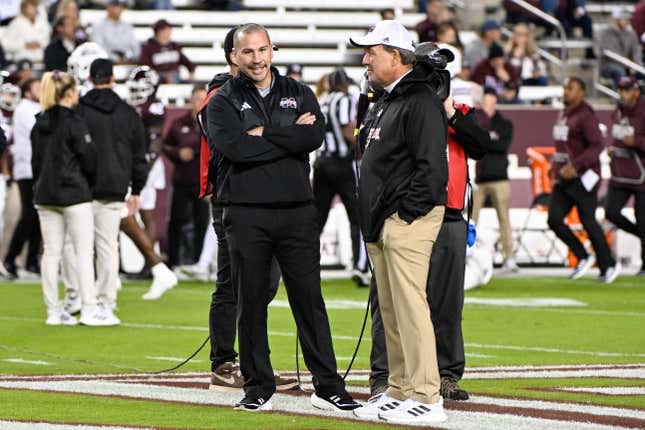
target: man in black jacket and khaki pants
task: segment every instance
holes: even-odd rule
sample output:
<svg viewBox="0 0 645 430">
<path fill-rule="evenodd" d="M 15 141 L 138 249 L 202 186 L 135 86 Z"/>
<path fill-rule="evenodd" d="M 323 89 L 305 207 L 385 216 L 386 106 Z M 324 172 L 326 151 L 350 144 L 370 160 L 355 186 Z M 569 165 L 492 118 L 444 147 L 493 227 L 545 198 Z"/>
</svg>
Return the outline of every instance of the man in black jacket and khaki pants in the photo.
<svg viewBox="0 0 645 430">
<path fill-rule="evenodd" d="M 240 367 L 244 381 L 245 396 L 235 407 L 242 410 L 264 411 L 272 409 L 271 398 L 276 389 L 275 377 L 270 363 L 267 327 L 267 308 L 271 298 L 270 275 L 272 260 L 275 255 L 281 270 L 306 364 L 313 375 L 315 391 L 311 403 L 318 408 L 334 411 L 350 411 L 360 406 L 346 392 L 344 382 L 337 372 L 328 319 L 320 287 L 320 257 L 317 218 L 309 176 L 309 153 L 321 146 L 324 130 L 324 119 L 314 95 L 308 87 L 290 78 L 281 76 L 271 65 L 273 48 L 267 30 L 258 24 L 245 24 L 236 31 L 231 59 L 240 68 L 237 76 L 227 81 L 209 101 L 207 108 L 208 141 L 230 164 L 217 197 L 224 207 L 222 219 L 231 254 L 232 281 L 239 292 L 238 305 L 238 332 Z"/>
<path fill-rule="evenodd" d="M 373 108 L 376 116 L 369 126 L 360 172 L 359 193 L 362 229 L 373 264 L 385 334 L 389 372 L 388 391 L 377 400 L 380 419 L 399 424 L 427 425 L 447 420 L 441 396 L 435 337 L 426 290 L 432 249 L 442 225 L 447 197 L 448 170 L 446 153 L 447 137 L 447 120 L 445 110 L 436 92 L 428 84 L 427 73 L 413 68 L 415 58 L 411 34 L 397 21 L 380 21 L 366 36 L 349 39 L 353 44 L 365 48 L 363 62 L 368 68 L 369 80 L 385 88 L 385 93 Z"/>
<path fill-rule="evenodd" d="M 146 143 L 143 124 L 135 110 L 118 96 L 113 90 L 114 81 L 112 61 L 105 59 L 95 59 L 90 68 L 90 75 L 94 88 L 81 98 L 78 109 L 81 116 L 85 119 L 95 144 L 97 153 L 96 180 L 92 190 L 93 196 L 94 228 L 98 294 L 101 307 L 106 319 L 112 321 L 113 325 L 120 324 L 119 319 L 112 313 L 116 305 L 119 264 L 118 236 L 120 223 L 126 204 L 129 214 L 135 213 L 139 204 L 139 194 L 147 179 L 148 169 L 145 157 Z M 131 195 L 125 203 L 125 198 L 131 185 Z"/>
</svg>

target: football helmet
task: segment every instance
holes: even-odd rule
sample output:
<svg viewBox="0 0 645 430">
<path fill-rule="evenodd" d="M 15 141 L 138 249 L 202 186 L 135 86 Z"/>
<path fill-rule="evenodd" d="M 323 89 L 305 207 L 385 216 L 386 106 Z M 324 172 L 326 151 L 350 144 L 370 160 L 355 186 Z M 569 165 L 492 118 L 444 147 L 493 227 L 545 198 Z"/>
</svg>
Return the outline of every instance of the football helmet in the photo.
<svg viewBox="0 0 645 430">
<path fill-rule="evenodd" d="M 143 104 L 156 93 L 160 80 L 159 74 L 148 66 L 136 66 L 130 73 L 126 82 L 126 86 L 128 91 L 127 100 L 130 105 L 137 106 Z"/>
<path fill-rule="evenodd" d="M 89 81 L 90 75 L 90 66 L 95 59 L 102 58 L 108 59 L 109 57 L 107 51 L 99 45 L 93 42 L 86 42 L 76 47 L 67 60 L 68 71 L 77 81 L 79 85 L 84 85 Z"/>
</svg>

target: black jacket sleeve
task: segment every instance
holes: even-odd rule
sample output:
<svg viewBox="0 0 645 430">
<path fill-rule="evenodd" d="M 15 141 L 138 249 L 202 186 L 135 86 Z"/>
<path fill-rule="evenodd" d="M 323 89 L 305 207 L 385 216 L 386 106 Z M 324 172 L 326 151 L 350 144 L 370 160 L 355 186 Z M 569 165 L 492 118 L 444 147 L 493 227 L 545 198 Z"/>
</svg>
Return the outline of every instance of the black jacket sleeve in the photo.
<svg viewBox="0 0 645 430">
<path fill-rule="evenodd" d="M 233 105 L 223 96 L 216 94 L 209 102 L 207 106 L 207 125 L 208 139 L 214 149 L 220 152 L 233 163 L 249 163 L 268 162 L 283 158 L 290 154 L 287 150 L 277 146 L 262 137 L 250 136 L 242 128 L 242 123 Z"/>
<path fill-rule="evenodd" d="M 474 113 L 474 109 L 470 109 L 465 116 L 461 110 L 457 109 L 453 117 L 450 119 L 449 124 L 455 132 L 455 139 L 465 150 L 469 157 L 476 160 L 482 159 L 486 153 L 486 149 L 491 145 L 489 135 L 477 122 Z"/>
<path fill-rule="evenodd" d="M 31 157 L 32 174 L 34 183 L 37 181 L 40 175 L 43 154 L 42 153 L 42 144 L 40 141 L 40 136 L 38 122 L 32 129 L 30 134 L 30 138 L 32 149 L 32 159 Z"/>
<path fill-rule="evenodd" d="M 274 127 L 268 126 L 264 128 L 263 137 L 272 143 L 281 147 L 292 153 L 298 154 L 311 152 L 319 148 L 324 138 L 325 126 L 325 119 L 313 92 L 310 88 L 306 87 L 304 91 L 303 103 L 300 112 L 305 113 L 309 112 L 315 115 L 317 121 L 312 125 L 292 125 L 284 127 Z"/>
<path fill-rule="evenodd" d="M 2 154 L 5 150 L 7 146 L 7 142 L 6 137 L 1 127 L 0 129 L 0 154 Z"/>
<path fill-rule="evenodd" d="M 145 129 L 142 121 L 136 111 L 132 110 L 131 113 L 133 117 L 133 129 L 131 147 L 133 159 L 132 160 L 132 172 L 131 176 L 132 186 L 132 195 L 139 195 L 146 182 L 148 175 L 148 164 L 145 157 L 146 149 L 146 144 Z"/>
<path fill-rule="evenodd" d="M 490 143 L 486 150 L 488 152 L 505 154 L 511 145 L 513 133 L 513 123 L 509 120 L 503 117 L 497 112 L 493 118 L 493 122 L 491 125 L 491 131 L 495 131 L 499 135 L 499 139 L 490 139 Z"/>
<path fill-rule="evenodd" d="M 436 96 L 428 98 L 426 94 L 418 94 L 410 100 L 406 116 L 402 119 L 405 132 L 405 140 L 409 151 L 415 161 L 415 167 L 407 194 L 401 201 L 399 207 L 399 216 L 410 224 L 415 219 L 428 213 L 435 204 L 445 204 L 448 173 L 446 150 L 447 142 L 447 121 L 445 111 Z"/>
</svg>

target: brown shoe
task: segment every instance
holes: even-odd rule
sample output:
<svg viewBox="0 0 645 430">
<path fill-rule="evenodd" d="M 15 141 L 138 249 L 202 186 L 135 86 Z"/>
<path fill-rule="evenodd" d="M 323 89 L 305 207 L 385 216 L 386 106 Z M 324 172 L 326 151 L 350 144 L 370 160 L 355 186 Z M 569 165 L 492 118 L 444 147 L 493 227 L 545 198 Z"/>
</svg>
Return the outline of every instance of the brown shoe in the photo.
<svg viewBox="0 0 645 430">
<path fill-rule="evenodd" d="M 440 393 L 443 397 L 445 399 L 461 401 L 468 400 L 469 398 L 467 391 L 459 387 L 458 383 L 455 379 L 450 377 L 445 376 L 441 378 Z"/>
<path fill-rule="evenodd" d="M 243 388 L 244 381 L 240 371 L 239 364 L 232 362 L 226 362 L 217 367 L 215 371 L 211 375 L 211 382 L 209 388 L 211 390 L 222 392 L 236 392 Z"/>
<path fill-rule="evenodd" d="M 278 373 L 274 373 L 275 378 L 276 390 L 279 391 L 283 391 L 300 388 L 297 379 L 281 377 Z"/>
</svg>

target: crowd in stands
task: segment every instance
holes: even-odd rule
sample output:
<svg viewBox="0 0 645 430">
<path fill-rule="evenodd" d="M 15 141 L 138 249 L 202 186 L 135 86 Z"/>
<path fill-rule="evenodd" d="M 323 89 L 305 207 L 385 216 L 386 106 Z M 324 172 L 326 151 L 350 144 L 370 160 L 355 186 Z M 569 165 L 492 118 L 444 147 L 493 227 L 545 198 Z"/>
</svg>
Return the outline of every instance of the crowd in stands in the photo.
<svg viewBox="0 0 645 430">
<path fill-rule="evenodd" d="M 160 84 L 194 83 L 196 66 L 184 53 L 181 46 L 173 41 L 171 15 L 154 23 L 152 27 L 153 36 L 141 44 L 135 35 L 134 26 L 121 17 L 125 9 L 131 7 L 142 9 L 171 9 L 172 5 L 170 0 L 108 0 L 105 6 L 105 17 L 88 28 L 84 27 L 79 18 L 79 0 L 10 0 L 3 3 L 0 14 L 0 75 L 2 117 L 0 121 L 10 141 L 13 136 L 13 174 L 16 181 L 31 180 L 25 171 L 16 175 L 16 164 L 20 170 L 19 157 L 26 156 L 29 123 L 25 118 L 32 117 L 38 106 L 38 79 L 44 71 L 67 70 L 69 56 L 79 46 L 87 42 L 95 42 L 116 65 L 146 66 L 157 74 L 155 79 L 146 71 L 141 76 L 155 88 Z M 487 18 L 478 25 L 476 39 L 463 41 L 459 31 L 467 30 L 461 25 L 457 11 L 444 0 L 418 0 L 419 9 L 427 16 L 414 27 L 420 42 L 430 41 L 452 46 L 458 59 L 456 68 L 452 72 L 455 97 L 471 104 L 482 96 L 484 88 L 495 91 L 499 104 L 516 104 L 527 103 L 519 97 L 522 86 L 542 86 L 561 83 L 550 75 L 550 69 L 538 50 L 539 39 L 556 37 L 552 26 L 508 1 L 499 2 L 507 14 L 505 23 Z M 634 72 L 602 55 L 603 50 L 610 50 L 642 66 L 642 51 L 645 40 L 645 0 L 636 5 L 633 13 L 619 5 L 611 12 L 611 23 L 594 36 L 594 25 L 583 0 L 530 0 L 531 4 L 559 20 L 569 37 L 574 37 L 578 28 L 584 38 L 596 40 L 596 45 L 586 49 L 584 58 L 599 60 L 601 73 L 610 85 L 617 86 L 621 78 Z M 161 141 L 161 130 L 156 131 L 158 143 L 150 135 L 148 144 L 159 154 L 163 154 L 177 167 L 173 181 L 178 190 L 196 185 L 197 178 L 188 177 L 185 172 L 194 168 L 198 160 L 197 125 L 188 115 L 169 128 L 168 141 Z M 195 254 L 187 262 L 197 261 L 208 219 L 207 212 L 191 192 L 175 194 L 170 216 L 173 225 L 169 240 L 172 248 L 182 241 L 183 225 L 193 223 L 197 239 L 193 246 Z M 15 257 L 25 242 L 30 243 L 30 255 L 38 251 L 39 242 L 32 243 L 39 234 L 34 226 L 35 212 L 22 213 L 18 237 L 4 265 L 13 270 Z M 205 3 L 209 9 L 241 9 L 241 1 L 211 0 Z M 154 99 L 154 92 L 144 96 L 145 111 L 153 117 L 165 108 Z M 302 80 L 303 66 L 295 64 L 288 67 L 288 74 Z M 29 182 L 21 185 L 21 198 L 23 205 L 30 201 Z M 317 95 L 323 97 L 329 85 L 324 76 L 318 84 Z M 193 217 L 180 211 L 192 197 L 194 201 Z M 8 178 L 12 174 L 6 153 L 0 168 Z M 395 19 L 397 15 L 393 8 L 380 11 L 382 19 Z M 174 247 L 168 252 L 172 265 L 182 263 Z M 193 92 L 192 106 L 197 108 L 204 90 Z M 186 133 L 189 129 L 192 149 L 181 143 Z M 33 256 L 28 259 L 29 270 L 38 270 Z M 188 70 L 188 79 L 182 79 L 181 68 Z M 153 238 L 155 233 L 152 227 L 149 232 Z"/>
</svg>

